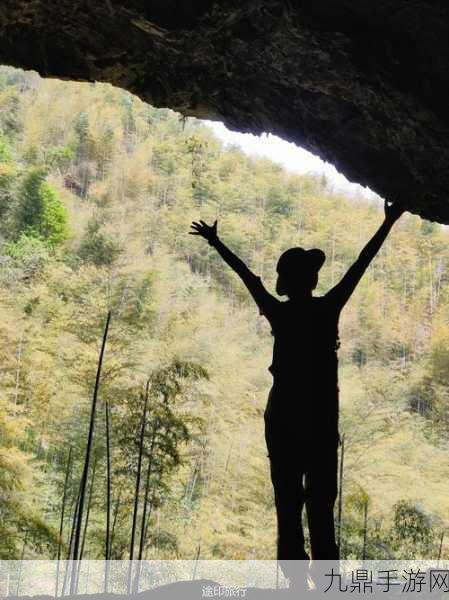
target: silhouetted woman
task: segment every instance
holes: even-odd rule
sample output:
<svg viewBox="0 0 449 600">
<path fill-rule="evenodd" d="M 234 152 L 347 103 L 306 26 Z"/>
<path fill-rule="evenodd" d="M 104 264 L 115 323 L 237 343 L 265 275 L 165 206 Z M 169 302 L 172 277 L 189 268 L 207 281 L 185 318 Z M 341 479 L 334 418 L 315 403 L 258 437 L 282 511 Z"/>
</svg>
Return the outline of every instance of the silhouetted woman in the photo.
<svg viewBox="0 0 449 600">
<path fill-rule="evenodd" d="M 318 273 L 325 260 L 324 251 L 316 249 L 291 248 L 282 254 L 277 264 L 276 294 L 289 298 L 283 303 L 268 292 L 260 279 L 234 254 L 222 243 L 217 234 L 217 221 L 210 227 L 203 221 L 193 222 L 191 234 L 202 236 L 215 248 L 223 259 L 240 277 L 271 326 L 274 339 L 273 360 L 269 369 L 273 376 L 273 383 L 264 415 L 266 440 L 270 461 L 271 476 L 274 490 L 278 527 L 278 559 L 286 577 L 293 577 L 293 564 L 288 560 L 307 560 L 301 518 L 304 503 L 306 504 L 312 559 L 337 560 L 340 553 L 335 540 L 333 510 L 337 494 L 338 418 L 338 382 L 337 369 L 338 325 L 340 313 L 372 260 L 381 247 L 393 225 L 403 212 L 400 205 L 385 202 L 385 220 L 340 282 L 322 297 L 312 296 L 318 282 Z"/>
</svg>

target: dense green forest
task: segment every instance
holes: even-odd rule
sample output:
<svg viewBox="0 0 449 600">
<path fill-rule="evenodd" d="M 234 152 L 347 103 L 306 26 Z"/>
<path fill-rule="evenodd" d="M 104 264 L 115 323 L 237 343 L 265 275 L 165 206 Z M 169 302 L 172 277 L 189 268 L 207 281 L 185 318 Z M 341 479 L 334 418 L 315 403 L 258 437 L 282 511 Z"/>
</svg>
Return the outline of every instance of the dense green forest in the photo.
<svg viewBox="0 0 449 600">
<path fill-rule="evenodd" d="M 83 558 L 103 558 L 109 508 L 109 558 L 128 559 L 134 514 L 136 556 L 159 558 L 273 559 L 275 555 L 275 513 L 263 432 L 263 413 L 270 384 L 270 329 L 246 295 L 242 285 L 208 245 L 187 234 L 191 220 L 218 218 L 221 237 L 273 288 L 277 256 L 291 245 L 323 248 L 327 255 L 318 294 L 338 281 L 382 219 L 381 202 L 335 192 L 325 177 L 292 175 L 267 160 L 248 157 L 235 147 L 225 148 L 204 123 L 149 106 L 124 91 L 102 84 L 81 84 L 41 79 L 38 75 L 2 67 L 0 73 L 0 558 L 66 558 L 83 465 L 99 352 L 108 311 L 112 313 L 98 397 L 84 516 L 89 515 L 82 541 Z M 368 557 L 435 557 L 449 519 L 449 235 L 445 228 L 406 214 L 400 221 L 343 313 L 340 337 L 341 432 L 345 434 L 342 535 L 342 556 L 361 557 L 366 512 Z M 138 510 L 134 513 L 136 478 L 140 463 L 141 479 Z M 146 428 L 141 423 L 148 388 Z M 443 557 L 449 552 L 443 540 Z"/>
</svg>

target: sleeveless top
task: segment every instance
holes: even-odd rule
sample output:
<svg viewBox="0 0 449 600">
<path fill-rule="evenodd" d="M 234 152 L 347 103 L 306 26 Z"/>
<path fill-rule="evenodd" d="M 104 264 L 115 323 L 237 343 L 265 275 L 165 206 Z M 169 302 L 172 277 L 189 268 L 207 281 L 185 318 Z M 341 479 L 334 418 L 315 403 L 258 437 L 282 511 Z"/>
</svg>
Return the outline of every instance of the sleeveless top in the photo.
<svg viewBox="0 0 449 600">
<path fill-rule="evenodd" d="M 338 330 L 339 310 L 329 297 L 323 297 L 310 297 L 303 300 L 289 300 L 285 302 L 278 302 L 275 309 L 270 311 L 269 320 L 274 338 L 273 355 L 272 363 L 269 369 L 273 376 L 273 385 L 264 419 L 295 426 L 299 434 L 309 437 L 338 435 L 338 363 L 337 352 L 339 345 Z"/>
</svg>

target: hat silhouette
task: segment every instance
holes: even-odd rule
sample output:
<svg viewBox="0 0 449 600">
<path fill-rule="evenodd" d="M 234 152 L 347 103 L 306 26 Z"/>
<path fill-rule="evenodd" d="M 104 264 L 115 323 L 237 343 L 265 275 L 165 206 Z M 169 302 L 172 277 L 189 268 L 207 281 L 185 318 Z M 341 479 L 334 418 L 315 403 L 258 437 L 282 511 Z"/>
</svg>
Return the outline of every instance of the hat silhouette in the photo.
<svg viewBox="0 0 449 600">
<path fill-rule="evenodd" d="M 325 253 L 321 250 L 316 248 L 307 250 L 300 247 L 295 247 L 289 249 L 282 254 L 279 259 L 277 265 L 277 272 L 284 275 L 297 273 L 299 271 L 318 272 L 321 268 L 325 261 Z"/>
</svg>

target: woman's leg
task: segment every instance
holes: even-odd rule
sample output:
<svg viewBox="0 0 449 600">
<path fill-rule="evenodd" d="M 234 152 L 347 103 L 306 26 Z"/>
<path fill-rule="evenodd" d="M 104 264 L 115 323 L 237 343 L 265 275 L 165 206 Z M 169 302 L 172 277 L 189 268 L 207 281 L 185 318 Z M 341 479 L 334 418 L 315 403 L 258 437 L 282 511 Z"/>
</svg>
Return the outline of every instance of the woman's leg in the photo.
<svg viewBox="0 0 449 600">
<path fill-rule="evenodd" d="M 339 560 L 339 550 L 335 539 L 334 516 L 334 506 L 338 489 L 337 477 L 338 463 L 338 442 L 323 440 L 321 444 L 314 443 L 310 448 L 309 457 L 305 479 L 306 484 L 305 489 L 307 514 L 308 518 L 311 548 L 313 560 Z"/>
<path fill-rule="evenodd" d="M 271 477 L 274 490 L 278 529 L 277 546 L 277 556 L 285 576 L 289 578 L 295 575 L 299 567 L 290 561 L 304 560 L 309 561 L 309 557 L 304 548 L 304 537 L 301 519 L 305 498 L 302 480 L 304 471 L 301 465 L 301 459 L 295 445 L 280 427 L 266 420 L 265 427 L 265 433 L 270 462 Z"/>
</svg>

